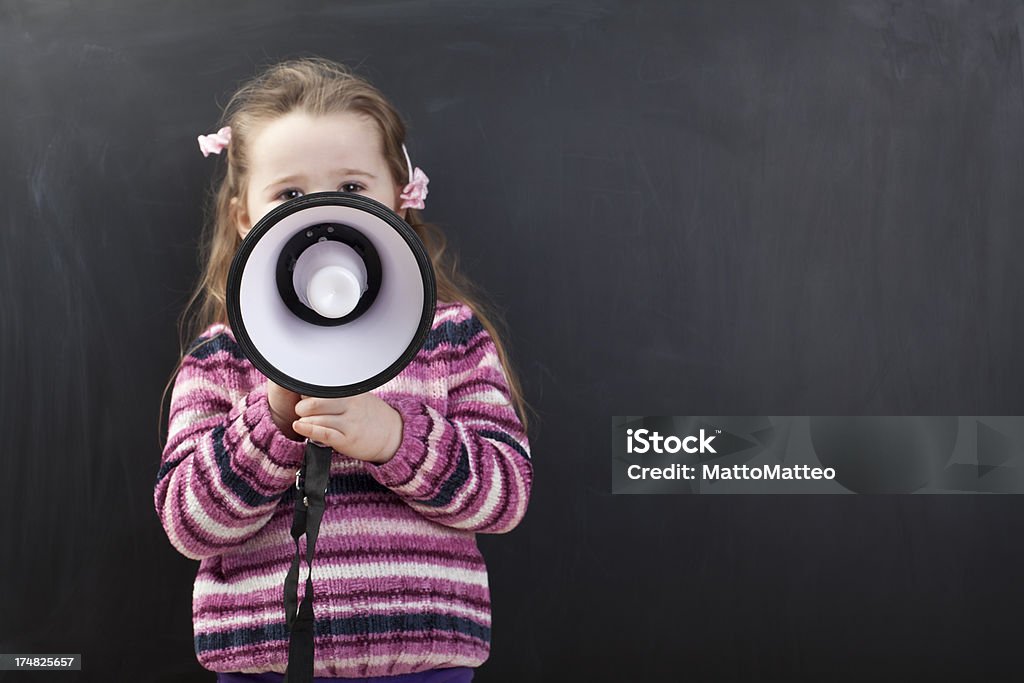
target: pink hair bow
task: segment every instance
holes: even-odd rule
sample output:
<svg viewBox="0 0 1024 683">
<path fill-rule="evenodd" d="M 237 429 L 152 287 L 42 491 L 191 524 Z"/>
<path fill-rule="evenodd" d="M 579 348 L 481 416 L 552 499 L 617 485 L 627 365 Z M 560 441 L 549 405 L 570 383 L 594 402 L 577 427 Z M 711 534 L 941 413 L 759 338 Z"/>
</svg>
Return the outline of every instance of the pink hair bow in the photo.
<svg viewBox="0 0 1024 683">
<path fill-rule="evenodd" d="M 427 185 L 430 180 L 426 175 L 419 167 L 413 168 L 407 151 L 403 143 L 403 151 L 405 155 L 409 172 L 409 183 L 405 185 L 400 196 L 403 201 L 400 208 L 407 208 L 422 209 L 426 206 L 424 201 L 428 193 Z"/>
<path fill-rule="evenodd" d="M 211 153 L 218 154 L 230 143 L 231 135 L 231 128 L 228 126 L 224 126 L 214 134 L 198 136 L 199 147 L 205 158 Z"/>
</svg>

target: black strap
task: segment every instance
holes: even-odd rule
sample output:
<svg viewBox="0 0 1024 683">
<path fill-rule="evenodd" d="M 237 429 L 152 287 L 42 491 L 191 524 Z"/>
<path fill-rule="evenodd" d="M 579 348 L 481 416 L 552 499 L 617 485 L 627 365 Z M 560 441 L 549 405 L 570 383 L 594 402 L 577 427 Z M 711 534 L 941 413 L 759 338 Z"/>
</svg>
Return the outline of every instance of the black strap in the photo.
<svg viewBox="0 0 1024 683">
<path fill-rule="evenodd" d="M 290 634 L 288 661 L 284 683 L 312 683 L 314 663 L 314 627 L 312 569 L 314 551 L 324 511 L 333 451 L 330 447 L 306 440 L 304 464 L 296 479 L 296 504 L 291 533 L 295 540 L 296 554 L 285 580 L 284 599 L 287 626 Z M 298 605 L 298 577 L 301 561 L 299 538 L 306 533 L 306 562 L 308 571 L 304 600 Z M 299 488 L 300 475 L 304 478 L 303 488 Z"/>
</svg>

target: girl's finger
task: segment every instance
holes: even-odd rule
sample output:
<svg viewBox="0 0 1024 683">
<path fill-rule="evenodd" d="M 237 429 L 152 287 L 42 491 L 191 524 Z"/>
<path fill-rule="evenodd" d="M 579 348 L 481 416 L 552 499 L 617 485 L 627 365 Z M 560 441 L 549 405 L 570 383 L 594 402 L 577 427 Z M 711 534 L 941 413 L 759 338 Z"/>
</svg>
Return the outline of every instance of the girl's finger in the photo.
<svg viewBox="0 0 1024 683">
<path fill-rule="evenodd" d="M 345 430 L 345 424 L 343 419 L 337 415 L 326 414 L 324 415 L 312 415 L 304 417 L 297 421 L 298 424 L 306 424 L 322 426 L 333 430 L 343 435 Z"/>
<path fill-rule="evenodd" d="M 295 408 L 296 413 L 301 416 L 326 415 L 339 415 L 344 413 L 347 406 L 348 397 L 336 398 L 328 398 L 306 397 L 296 403 Z"/>
<path fill-rule="evenodd" d="M 343 436 L 337 431 L 326 426 L 300 420 L 294 422 L 294 428 L 296 432 L 312 440 L 332 446 L 336 450 L 338 450 Z"/>
</svg>

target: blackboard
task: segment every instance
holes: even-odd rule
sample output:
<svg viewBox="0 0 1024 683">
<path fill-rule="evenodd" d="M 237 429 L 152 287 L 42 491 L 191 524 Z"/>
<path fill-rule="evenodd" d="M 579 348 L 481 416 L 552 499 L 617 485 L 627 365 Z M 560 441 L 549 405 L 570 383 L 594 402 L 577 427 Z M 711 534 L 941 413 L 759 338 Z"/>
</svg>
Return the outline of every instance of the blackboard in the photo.
<svg viewBox="0 0 1024 683">
<path fill-rule="evenodd" d="M 202 158 L 195 136 L 212 131 L 232 89 L 267 63 L 314 54 L 350 64 L 392 98 L 409 124 L 410 150 L 432 179 L 428 217 L 446 230 L 464 268 L 505 315 L 510 350 L 538 418 L 530 431 L 537 477 L 527 518 L 512 534 L 477 539 L 489 565 L 494 621 L 492 654 L 476 681 L 852 680 L 898 677 L 985 679 L 1016 670 L 1024 514 L 1016 496 L 611 496 L 608 439 L 613 414 L 1013 415 L 1024 411 L 1020 253 L 1024 247 L 1024 81 L 1021 40 L 1024 11 L 1016 2 L 509 1 L 173 3 L 139 1 L 7 2 L 0 8 L 0 177 L 6 190 L 0 234 L 0 431 L 4 436 L 0 506 L 0 652 L 83 653 L 83 672 L 54 674 L 62 680 L 210 681 L 192 653 L 190 598 L 196 565 L 171 548 L 153 511 L 161 392 L 177 358 L 176 319 L 197 276 L 196 245 L 216 158 Z M 35 680 L 28 674 L 0 672 L 0 680 Z"/>
</svg>

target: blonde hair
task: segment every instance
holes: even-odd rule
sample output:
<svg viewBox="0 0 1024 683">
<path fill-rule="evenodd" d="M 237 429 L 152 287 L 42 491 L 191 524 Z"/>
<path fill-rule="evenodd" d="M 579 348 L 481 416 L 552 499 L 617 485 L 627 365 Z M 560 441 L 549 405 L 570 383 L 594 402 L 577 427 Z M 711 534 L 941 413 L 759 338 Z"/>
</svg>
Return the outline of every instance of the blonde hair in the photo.
<svg viewBox="0 0 1024 683">
<path fill-rule="evenodd" d="M 314 116 L 353 111 L 368 116 L 376 122 L 381 133 L 382 150 L 396 184 L 401 187 L 409 181 L 403 146 L 407 129 L 397 111 L 375 87 L 343 65 L 323 58 L 302 58 L 276 64 L 242 85 L 226 105 L 220 126 L 231 126 L 231 142 L 226 148 L 226 171 L 212 197 L 212 214 L 207 210 L 200 254 L 201 277 L 178 321 L 181 351 L 178 363 L 164 390 L 161 407 L 187 352 L 186 346 L 214 323 L 228 324 L 226 304 L 226 283 L 231 262 L 241 242 L 231 201 L 236 196 L 244 207 L 249 175 L 249 143 L 262 126 L 295 110 Z M 435 272 L 438 300 L 442 302 L 461 302 L 467 304 L 493 339 L 507 379 L 514 408 L 526 429 L 528 406 L 495 323 L 498 317 L 483 304 L 482 295 L 459 271 L 456 256 L 448 251 L 446 238 L 438 227 L 424 221 L 418 210 L 408 209 L 407 221 L 425 245 Z"/>
</svg>

